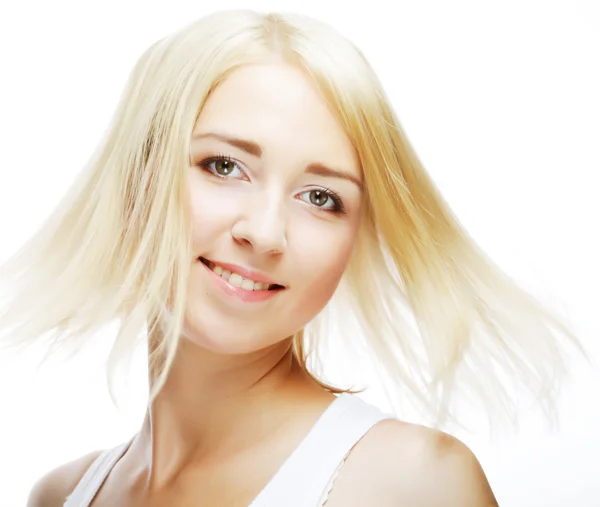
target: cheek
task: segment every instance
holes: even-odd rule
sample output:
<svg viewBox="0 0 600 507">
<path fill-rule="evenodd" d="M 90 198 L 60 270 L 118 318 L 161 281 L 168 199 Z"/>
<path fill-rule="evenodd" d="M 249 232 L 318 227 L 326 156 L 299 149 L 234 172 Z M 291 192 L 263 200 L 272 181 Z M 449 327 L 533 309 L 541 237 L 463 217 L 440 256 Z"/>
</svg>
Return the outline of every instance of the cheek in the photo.
<svg viewBox="0 0 600 507">
<path fill-rule="evenodd" d="M 232 218 L 235 212 L 236 199 L 232 192 L 225 192 L 217 185 L 212 185 L 197 174 L 192 174 L 189 182 L 188 193 L 192 233 L 192 248 L 194 253 L 200 252 L 213 244 L 221 236 L 223 231 L 231 227 Z"/>
<path fill-rule="evenodd" d="M 322 310 L 334 293 L 344 273 L 352 252 L 355 235 L 353 230 L 334 238 L 330 241 L 319 246 L 319 248 L 308 248 L 299 258 L 298 266 L 302 266 L 296 272 L 295 278 L 298 290 L 297 294 L 299 311 L 310 319 Z"/>
</svg>

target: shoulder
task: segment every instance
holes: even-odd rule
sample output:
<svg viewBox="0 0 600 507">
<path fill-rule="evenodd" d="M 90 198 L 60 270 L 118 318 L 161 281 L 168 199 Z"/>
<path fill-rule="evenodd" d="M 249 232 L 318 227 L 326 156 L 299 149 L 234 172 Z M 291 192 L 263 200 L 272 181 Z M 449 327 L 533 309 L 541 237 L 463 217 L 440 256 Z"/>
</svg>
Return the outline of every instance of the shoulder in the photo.
<svg viewBox="0 0 600 507">
<path fill-rule="evenodd" d="M 425 507 L 444 505 L 446 507 L 494 507 L 498 505 L 479 462 L 471 450 L 460 440 L 448 434 L 419 425 L 406 423 L 396 420 L 384 420 L 374 426 L 355 447 L 349 456 L 332 491 L 332 495 L 345 495 L 344 488 L 354 501 L 360 498 L 359 504 L 385 506 L 407 505 Z"/>
<path fill-rule="evenodd" d="M 382 491 L 386 491 L 392 504 L 401 501 L 410 505 L 459 507 L 486 507 L 497 506 L 492 490 L 478 460 L 472 451 L 460 440 L 446 433 L 422 426 L 395 421 L 375 426 L 370 450 L 379 457 L 382 481 L 379 485 Z"/>
<path fill-rule="evenodd" d="M 62 507 L 67 497 L 75 487 L 85 472 L 102 451 L 95 451 L 63 465 L 62 465 L 50 471 L 40 478 L 34 485 L 30 493 L 28 500 L 27 507 Z"/>
</svg>

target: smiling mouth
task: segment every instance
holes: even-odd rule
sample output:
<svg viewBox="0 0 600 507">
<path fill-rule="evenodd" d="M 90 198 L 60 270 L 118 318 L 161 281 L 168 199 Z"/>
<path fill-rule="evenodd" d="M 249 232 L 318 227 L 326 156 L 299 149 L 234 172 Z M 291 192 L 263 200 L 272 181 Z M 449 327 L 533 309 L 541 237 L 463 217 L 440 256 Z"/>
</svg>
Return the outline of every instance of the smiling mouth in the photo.
<svg viewBox="0 0 600 507">
<path fill-rule="evenodd" d="M 211 261 L 200 256 L 198 259 L 199 260 L 216 275 L 221 277 L 234 287 L 238 287 L 244 290 L 251 291 L 277 291 L 282 290 L 286 287 L 278 284 L 270 284 L 261 282 L 257 282 L 249 278 L 246 278 L 239 274 L 226 269 Z"/>
</svg>

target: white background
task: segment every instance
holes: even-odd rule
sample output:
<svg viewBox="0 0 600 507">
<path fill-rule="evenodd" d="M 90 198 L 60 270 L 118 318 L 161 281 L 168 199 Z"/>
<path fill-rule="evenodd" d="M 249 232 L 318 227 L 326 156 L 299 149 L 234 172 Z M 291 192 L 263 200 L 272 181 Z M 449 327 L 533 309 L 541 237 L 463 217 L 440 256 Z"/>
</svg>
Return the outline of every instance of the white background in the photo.
<svg viewBox="0 0 600 507">
<path fill-rule="evenodd" d="M 417 152 L 470 233 L 509 274 L 566 313 L 597 364 L 599 359 L 600 215 L 600 1 L 374 1 L 363 2 L 257 1 L 240 2 L 160 1 L 11 1 L 0 5 L 0 259 L 6 258 L 37 227 L 88 158 L 103 133 L 133 62 L 151 42 L 213 9 L 242 7 L 299 11 L 329 22 L 357 43 L 375 67 Z M 37 354 L 0 357 L 0 507 L 23 506 L 30 486 L 43 472 L 92 450 L 118 444 L 137 430 L 146 401 L 143 362 L 136 363 L 133 379 L 122 397 L 124 406 L 119 409 L 110 404 L 101 363 L 112 334 L 108 333 L 76 361 L 65 363 L 56 360 L 35 374 Z M 491 437 L 481 429 L 458 435 L 477 452 L 501 506 L 600 507 L 600 372 L 575 361 L 572 378 L 560 401 L 562 423 L 559 431 L 550 432 L 537 417 L 524 413 L 520 431 Z"/>
</svg>

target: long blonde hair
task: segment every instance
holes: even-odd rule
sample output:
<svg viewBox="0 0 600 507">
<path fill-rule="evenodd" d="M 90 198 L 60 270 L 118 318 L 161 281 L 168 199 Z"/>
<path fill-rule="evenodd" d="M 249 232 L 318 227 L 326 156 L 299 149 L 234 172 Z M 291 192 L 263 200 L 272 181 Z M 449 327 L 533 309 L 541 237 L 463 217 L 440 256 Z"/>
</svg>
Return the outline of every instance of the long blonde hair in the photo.
<svg viewBox="0 0 600 507">
<path fill-rule="evenodd" d="M 345 346 L 372 359 L 391 397 L 404 392 L 439 421 L 450 414 L 454 395 L 465 395 L 494 414 L 514 405 L 503 378 L 521 381 L 546 408 L 565 363 L 560 339 L 578 345 L 577 340 L 560 319 L 512 282 L 473 242 L 445 202 L 415 154 L 368 62 L 353 44 L 323 23 L 295 14 L 263 14 L 245 10 L 214 13 L 153 44 L 136 63 L 106 135 L 83 172 L 44 226 L 1 269 L 4 300 L 0 329 L 6 331 L 5 343 L 24 344 L 41 338 L 52 347 L 80 344 L 115 318 L 121 324 L 110 357 L 111 368 L 121 359 L 147 325 L 161 323 L 163 338 L 150 353 L 150 367 L 158 375 L 150 396 L 155 396 L 165 381 L 181 333 L 191 252 L 185 189 L 191 132 L 210 92 L 238 66 L 278 59 L 297 65 L 313 78 L 353 142 L 364 170 L 367 198 L 358 244 L 339 288 L 326 310 L 294 336 L 293 352 L 314 379 L 333 392 L 342 390 L 327 384 L 320 351 L 327 345 L 330 322 L 352 324 L 343 328 Z"/>
</svg>

